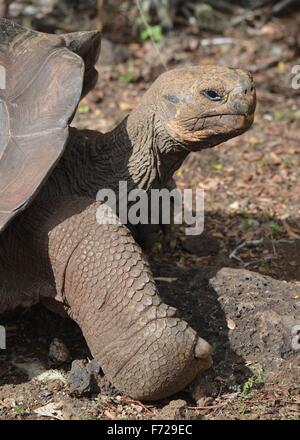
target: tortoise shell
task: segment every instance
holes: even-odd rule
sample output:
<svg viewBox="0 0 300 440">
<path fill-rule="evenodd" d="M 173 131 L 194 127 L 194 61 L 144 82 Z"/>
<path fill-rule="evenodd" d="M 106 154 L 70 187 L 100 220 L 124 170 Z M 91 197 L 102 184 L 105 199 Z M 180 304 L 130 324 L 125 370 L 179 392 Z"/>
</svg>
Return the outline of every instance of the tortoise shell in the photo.
<svg viewBox="0 0 300 440">
<path fill-rule="evenodd" d="M 97 78 L 97 73 L 94 67 L 100 48 L 100 34 L 96 32 L 83 32 L 60 36 L 45 34 L 23 28 L 3 18 L 0 22 L 0 231 L 2 231 L 11 219 L 29 204 L 63 153 L 68 136 L 68 127 L 82 95 L 93 87 Z"/>
</svg>

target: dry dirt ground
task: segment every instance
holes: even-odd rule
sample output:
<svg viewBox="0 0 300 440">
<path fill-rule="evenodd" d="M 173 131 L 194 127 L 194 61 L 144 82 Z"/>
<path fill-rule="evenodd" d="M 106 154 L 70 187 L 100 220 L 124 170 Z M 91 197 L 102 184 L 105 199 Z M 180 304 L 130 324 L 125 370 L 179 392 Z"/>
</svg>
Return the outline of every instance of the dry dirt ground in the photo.
<svg viewBox="0 0 300 440">
<path fill-rule="evenodd" d="M 300 44 L 298 34 L 300 16 L 270 22 L 259 29 L 244 27 L 227 30 L 227 44 L 201 46 L 201 39 L 191 31 L 185 30 L 165 38 L 160 45 L 161 56 L 168 67 L 202 63 L 218 63 L 247 68 L 253 72 L 257 86 L 258 103 L 255 124 L 249 132 L 214 149 L 195 154 L 186 161 L 176 175 L 178 186 L 205 189 L 205 231 L 198 239 L 187 239 L 180 228 L 175 231 L 172 242 L 158 241 L 149 256 L 164 299 L 180 308 L 181 312 L 214 346 L 215 366 L 189 388 L 171 399 L 149 405 L 134 401 L 115 390 L 99 375 L 99 390 L 86 397 L 71 396 L 66 381 L 72 360 L 92 358 L 79 329 L 73 322 L 61 318 L 40 306 L 0 317 L 8 330 L 7 350 L 0 353 L 0 419 L 121 419 L 132 418 L 155 419 L 159 418 L 208 419 L 300 419 L 299 350 L 288 350 L 293 334 L 277 334 L 281 327 L 276 320 L 288 304 L 285 318 L 300 324 L 300 91 L 292 88 L 292 67 L 300 62 Z M 74 125 L 107 131 L 123 118 L 138 102 L 143 93 L 163 68 L 151 44 L 147 42 L 142 44 L 132 43 L 125 47 L 105 45 L 98 86 L 80 105 Z M 70 351 L 70 361 L 61 366 L 49 360 L 49 346 L 55 337 L 61 339 Z M 241 281 L 235 280 L 236 272 L 224 274 L 228 284 L 225 288 L 217 275 L 222 267 L 247 269 L 282 282 L 276 282 L 240 271 Z M 248 302 L 242 297 L 249 288 L 256 292 L 257 301 Z M 264 330 L 256 327 L 256 318 L 271 325 Z M 226 295 L 232 295 L 232 301 L 226 301 Z M 242 312 L 240 304 L 246 304 Z M 212 35 L 203 35 L 211 40 Z"/>
</svg>

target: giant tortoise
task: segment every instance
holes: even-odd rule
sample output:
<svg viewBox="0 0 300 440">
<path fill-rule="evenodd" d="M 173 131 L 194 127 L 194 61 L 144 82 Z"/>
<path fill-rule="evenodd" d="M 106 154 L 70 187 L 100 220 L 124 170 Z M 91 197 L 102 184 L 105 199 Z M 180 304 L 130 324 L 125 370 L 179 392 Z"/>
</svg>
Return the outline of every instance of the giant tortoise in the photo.
<svg viewBox="0 0 300 440">
<path fill-rule="evenodd" d="M 96 196 L 100 189 L 107 188 L 118 191 L 119 181 L 127 181 L 129 191 L 135 188 L 147 191 L 164 188 L 190 152 L 212 147 L 246 131 L 252 125 L 255 106 L 255 92 L 252 77 L 242 70 L 212 65 L 179 68 L 163 73 L 147 91 L 137 107 L 115 128 L 107 133 L 68 128 L 81 97 L 95 85 L 97 73 L 94 67 L 100 48 L 99 32 L 75 33 L 67 35 L 49 35 L 29 30 L 3 19 L 0 23 L 0 63 L 1 67 L 0 120 L 0 313 L 11 310 L 19 306 L 28 307 L 40 302 L 50 307 L 57 306 L 79 324 L 92 354 L 99 362 L 105 374 L 114 386 L 135 398 L 150 400 L 164 398 L 182 389 L 211 364 L 211 347 L 178 314 L 176 309 L 162 303 L 148 263 L 130 225 L 97 222 L 97 211 L 101 203 Z"/>
</svg>

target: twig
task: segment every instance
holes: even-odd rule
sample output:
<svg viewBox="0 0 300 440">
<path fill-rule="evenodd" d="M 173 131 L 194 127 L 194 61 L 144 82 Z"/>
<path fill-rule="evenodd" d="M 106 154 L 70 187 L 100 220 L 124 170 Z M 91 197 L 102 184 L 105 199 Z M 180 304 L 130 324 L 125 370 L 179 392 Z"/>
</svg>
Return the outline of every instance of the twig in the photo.
<svg viewBox="0 0 300 440">
<path fill-rule="evenodd" d="M 101 32 L 102 31 L 104 26 L 106 22 L 105 6 L 104 3 L 105 0 L 98 0 L 98 5 L 97 3 L 98 9 L 98 19 L 97 17 L 98 24 L 98 28 Z"/>
<path fill-rule="evenodd" d="M 123 400 L 122 401 L 126 402 L 124 403 L 129 403 L 134 404 L 143 408 L 146 412 L 153 413 L 153 411 L 149 408 L 144 405 L 144 404 L 139 401 L 134 400 L 132 399 L 128 399 L 125 397 L 121 399 Z"/>
<path fill-rule="evenodd" d="M 235 5 L 230 4 L 230 2 L 223 0 L 206 0 L 206 4 L 207 3 L 210 5 L 215 9 L 228 13 L 232 14 L 237 12 L 237 10 L 242 12 L 244 9 Z"/>
<path fill-rule="evenodd" d="M 247 10 L 243 9 L 245 12 L 238 16 L 232 19 L 231 24 L 233 26 L 239 25 L 242 22 L 247 19 L 251 19 L 256 17 L 255 16 L 260 14 L 260 13 L 259 9 L 265 6 L 270 3 L 272 3 L 272 0 L 260 0 L 262 1 L 257 1 L 255 5 L 254 6 L 253 5 L 251 10 Z M 264 22 L 266 22 L 270 19 L 268 17 L 264 19 Z"/>
<path fill-rule="evenodd" d="M 158 46 L 155 41 L 151 32 L 149 32 L 149 36 L 153 47 L 158 56 L 161 63 L 165 70 L 167 71 L 168 69 L 167 65 L 164 60 L 162 56 Z M 150 28 L 149 23 L 148 23 L 142 8 L 140 0 L 136 0 L 136 4 L 143 22 L 145 26 L 149 31 Z"/>
<path fill-rule="evenodd" d="M 154 280 L 159 282 L 163 282 L 172 283 L 177 281 L 178 279 L 179 278 L 171 277 L 154 277 Z"/>
<path fill-rule="evenodd" d="M 295 54 L 291 53 L 283 57 L 281 56 L 276 56 L 271 59 L 265 63 L 259 66 L 255 65 L 256 66 L 247 66 L 247 70 L 248 70 L 254 73 L 263 71 L 273 67 L 277 66 L 279 62 L 288 63 L 294 60 L 294 55 Z M 293 90 L 293 95 L 298 91 L 294 90 Z"/>
<path fill-rule="evenodd" d="M 277 256 L 277 251 L 275 241 L 273 238 L 273 237 L 272 235 L 271 245 L 272 243 L 272 248 L 274 256 Z"/>
<path fill-rule="evenodd" d="M 283 0 L 273 6 L 272 9 L 271 14 L 275 14 L 274 15 L 279 13 L 284 9 L 294 2 L 296 0 Z"/>
<path fill-rule="evenodd" d="M 262 238 L 257 240 L 246 241 L 237 246 L 230 254 L 229 257 L 231 259 L 235 259 L 244 264 L 243 260 L 236 255 L 237 253 L 238 252 L 245 247 L 250 246 L 257 246 L 263 243 L 264 239 Z"/>
<path fill-rule="evenodd" d="M 267 262 L 272 261 L 273 258 L 271 257 L 265 257 L 257 260 L 251 261 L 253 262 L 244 263 L 244 267 L 246 268 L 253 265 L 258 264 L 262 262 Z"/>
<path fill-rule="evenodd" d="M 0 0 L 0 18 L 8 18 L 9 16 L 9 7 L 13 0 Z"/>
<path fill-rule="evenodd" d="M 300 236 L 296 236 L 292 238 L 281 239 L 277 240 L 274 240 L 276 244 L 281 243 L 287 243 L 289 244 L 298 242 L 298 241 L 300 238 Z"/>
<path fill-rule="evenodd" d="M 218 409 L 223 407 L 227 405 L 228 401 L 222 403 L 210 406 L 203 406 L 189 407 L 188 405 L 187 409 L 192 410 L 203 410 Z"/>
<path fill-rule="evenodd" d="M 237 392 L 234 392 L 236 393 L 232 393 L 224 395 L 223 394 L 223 399 L 225 398 L 226 400 L 220 403 L 214 404 L 216 405 L 206 406 L 200 406 L 192 407 L 188 406 L 187 408 L 193 410 L 201 410 L 210 409 L 214 410 L 222 408 L 237 397 L 241 393 Z"/>
<path fill-rule="evenodd" d="M 225 45 L 227 44 L 232 45 L 235 43 L 235 39 L 234 39 L 230 37 L 217 37 L 215 38 L 205 38 L 201 40 L 200 44 L 202 47 L 213 46 Z"/>
<path fill-rule="evenodd" d="M 243 22 L 243 21 L 255 18 L 255 16 L 259 15 L 259 11 L 255 10 L 248 10 L 242 15 L 235 17 L 231 20 L 231 26 L 235 27 L 236 26 Z"/>
<path fill-rule="evenodd" d="M 272 59 L 263 64 L 259 65 L 249 66 L 247 68 L 250 72 L 255 73 L 261 72 L 269 69 L 278 65 L 278 64 L 282 59 L 282 57 L 276 57 Z"/>
</svg>

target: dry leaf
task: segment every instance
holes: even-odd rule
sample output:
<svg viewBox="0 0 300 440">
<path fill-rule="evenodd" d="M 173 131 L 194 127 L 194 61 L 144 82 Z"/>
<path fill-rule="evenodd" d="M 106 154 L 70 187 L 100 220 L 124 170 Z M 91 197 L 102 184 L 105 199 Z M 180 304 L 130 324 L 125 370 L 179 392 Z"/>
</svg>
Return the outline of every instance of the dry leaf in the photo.
<svg viewBox="0 0 300 440">
<path fill-rule="evenodd" d="M 106 411 L 105 409 L 104 414 L 108 419 L 114 420 L 116 418 L 114 414 L 107 410 Z"/>
<path fill-rule="evenodd" d="M 283 223 L 286 230 L 290 238 L 291 237 L 296 238 L 300 238 L 300 229 L 297 227 L 290 224 L 285 220 L 283 220 Z"/>
<path fill-rule="evenodd" d="M 35 413 L 41 416 L 54 418 L 59 420 L 63 420 L 64 419 L 62 413 L 61 408 L 62 410 L 62 402 L 54 402 L 46 405 L 42 407 L 40 407 L 34 410 Z"/>
</svg>

